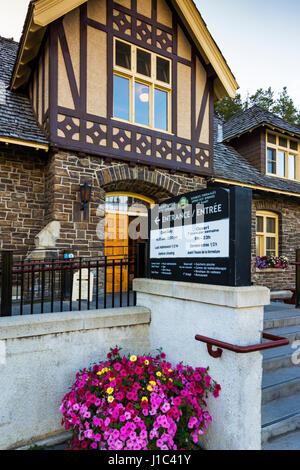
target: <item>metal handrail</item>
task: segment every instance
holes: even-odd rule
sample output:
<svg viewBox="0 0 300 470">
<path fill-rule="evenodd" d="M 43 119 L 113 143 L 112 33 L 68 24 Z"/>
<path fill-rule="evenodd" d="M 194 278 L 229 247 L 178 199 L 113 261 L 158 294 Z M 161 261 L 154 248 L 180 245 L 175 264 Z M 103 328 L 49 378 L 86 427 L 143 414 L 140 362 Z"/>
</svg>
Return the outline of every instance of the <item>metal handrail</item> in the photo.
<svg viewBox="0 0 300 470">
<path fill-rule="evenodd" d="M 263 332 L 262 337 L 264 339 L 271 340 L 268 342 L 247 346 L 241 346 L 235 345 L 217 340 L 207 337 L 199 335 L 194 336 L 196 340 L 207 344 L 207 348 L 209 355 L 215 358 L 221 357 L 224 349 L 240 354 L 250 353 L 264 350 L 284 346 L 289 344 L 289 339 L 283 337 L 272 335 L 268 333 Z M 217 350 L 213 350 L 213 346 L 218 348 Z"/>
</svg>

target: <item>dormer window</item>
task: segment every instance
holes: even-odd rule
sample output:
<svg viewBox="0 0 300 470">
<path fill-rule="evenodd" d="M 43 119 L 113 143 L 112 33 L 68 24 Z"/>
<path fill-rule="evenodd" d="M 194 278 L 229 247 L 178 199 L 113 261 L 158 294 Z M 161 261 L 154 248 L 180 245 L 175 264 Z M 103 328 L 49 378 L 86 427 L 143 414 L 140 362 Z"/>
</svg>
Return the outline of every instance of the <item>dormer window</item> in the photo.
<svg viewBox="0 0 300 470">
<path fill-rule="evenodd" d="M 293 180 L 299 180 L 300 175 L 298 170 L 299 160 L 299 142 L 296 140 L 281 136 L 275 133 L 267 132 L 267 174 Z"/>
<path fill-rule="evenodd" d="M 171 61 L 154 53 L 115 38 L 114 49 L 113 115 L 113 117 L 117 119 L 163 131 L 170 132 L 171 118 Z"/>
</svg>

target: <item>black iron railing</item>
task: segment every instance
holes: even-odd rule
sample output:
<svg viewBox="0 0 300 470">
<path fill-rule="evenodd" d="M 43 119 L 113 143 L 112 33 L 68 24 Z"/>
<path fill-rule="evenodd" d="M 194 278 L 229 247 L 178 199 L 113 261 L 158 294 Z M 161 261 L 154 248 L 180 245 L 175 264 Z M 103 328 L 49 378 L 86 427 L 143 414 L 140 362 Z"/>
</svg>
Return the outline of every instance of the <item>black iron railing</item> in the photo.
<svg viewBox="0 0 300 470">
<path fill-rule="evenodd" d="M 122 246 L 119 251 L 116 247 L 106 247 L 105 252 L 108 256 L 66 258 L 59 254 L 55 259 L 36 260 L 20 257 L 16 252 L 8 251 L 1 251 L 1 257 L 0 284 L 1 288 L 1 307 L 0 312 L 1 316 L 5 316 L 33 314 L 121 307 L 136 305 L 136 298 L 132 288 L 132 284 L 134 277 L 145 275 L 146 257 L 147 250 L 145 244 L 137 244 L 130 254 Z"/>
</svg>

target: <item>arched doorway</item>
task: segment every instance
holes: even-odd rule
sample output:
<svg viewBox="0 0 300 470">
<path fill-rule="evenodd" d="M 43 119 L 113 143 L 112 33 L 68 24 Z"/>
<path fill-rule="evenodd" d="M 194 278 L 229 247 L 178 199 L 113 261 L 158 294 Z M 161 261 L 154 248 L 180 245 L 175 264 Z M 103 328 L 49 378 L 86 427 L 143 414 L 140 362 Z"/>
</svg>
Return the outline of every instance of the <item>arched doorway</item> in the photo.
<svg viewBox="0 0 300 470">
<path fill-rule="evenodd" d="M 106 192 L 105 207 L 105 255 L 109 264 L 113 264 L 113 266 L 108 266 L 106 274 L 106 291 L 110 292 L 114 291 L 119 292 L 122 290 L 124 292 L 131 288 L 132 280 L 134 276 L 134 264 L 127 261 L 133 260 L 136 249 L 136 245 L 147 241 L 148 235 L 148 209 L 155 203 L 152 199 L 143 195 L 129 192 Z"/>
</svg>

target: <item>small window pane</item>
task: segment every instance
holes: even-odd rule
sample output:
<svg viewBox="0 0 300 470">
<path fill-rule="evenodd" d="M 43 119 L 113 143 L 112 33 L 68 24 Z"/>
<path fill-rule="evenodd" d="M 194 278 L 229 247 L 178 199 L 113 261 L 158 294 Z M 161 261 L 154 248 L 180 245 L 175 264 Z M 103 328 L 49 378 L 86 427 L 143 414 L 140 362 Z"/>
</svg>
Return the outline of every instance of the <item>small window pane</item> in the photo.
<svg viewBox="0 0 300 470">
<path fill-rule="evenodd" d="M 287 147 L 287 139 L 285 138 L 281 138 L 280 136 L 279 141 L 279 146 L 283 147 Z"/>
<path fill-rule="evenodd" d="M 276 151 L 277 150 L 268 148 L 267 151 L 267 168 L 268 173 L 276 174 Z"/>
<path fill-rule="evenodd" d="M 277 145 L 276 144 L 276 135 L 272 134 L 267 133 L 269 134 L 268 135 L 267 139 L 269 143 Z"/>
<path fill-rule="evenodd" d="M 263 238 L 258 236 L 256 238 L 256 256 L 261 256 L 262 250 L 262 248 Z"/>
<path fill-rule="evenodd" d="M 116 65 L 131 70 L 131 46 L 125 43 L 118 41 L 116 41 Z"/>
<path fill-rule="evenodd" d="M 288 156 L 288 178 L 291 179 L 295 179 L 295 165 L 296 159 L 294 155 L 290 154 Z"/>
<path fill-rule="evenodd" d="M 170 62 L 159 57 L 157 57 L 157 65 L 156 76 L 157 80 L 167 83 L 170 83 Z"/>
<path fill-rule="evenodd" d="M 276 219 L 274 218 L 267 217 L 266 220 L 266 232 L 269 233 L 276 233 Z"/>
<path fill-rule="evenodd" d="M 146 52 L 139 49 L 137 51 L 137 72 L 143 75 L 150 77 L 151 75 L 151 54 Z"/>
<path fill-rule="evenodd" d="M 276 256 L 276 239 L 272 237 L 267 237 L 266 240 L 266 255 L 269 256 Z"/>
<path fill-rule="evenodd" d="M 157 89 L 155 89 L 154 104 L 154 127 L 157 129 L 165 130 L 165 132 L 168 128 L 168 93 L 164 91 Z"/>
<path fill-rule="evenodd" d="M 264 220 L 262 216 L 257 216 L 256 219 L 256 232 L 262 233 L 264 231 L 263 229 L 264 223 L 263 225 L 263 220 Z"/>
<path fill-rule="evenodd" d="M 298 142 L 296 141 L 291 140 L 290 143 L 290 149 L 293 150 L 298 151 Z"/>
<path fill-rule="evenodd" d="M 149 86 L 143 84 L 135 81 L 135 122 L 144 125 L 149 125 Z"/>
<path fill-rule="evenodd" d="M 278 151 L 277 154 L 277 175 L 283 177 L 285 176 L 285 152 L 281 151 Z"/>
<path fill-rule="evenodd" d="M 113 112 L 114 116 L 120 119 L 129 120 L 129 79 L 115 75 L 114 76 L 114 88 L 113 92 L 114 102 L 114 107 Z"/>
</svg>

